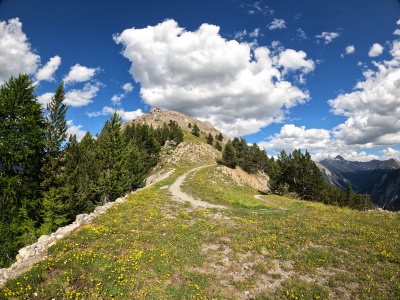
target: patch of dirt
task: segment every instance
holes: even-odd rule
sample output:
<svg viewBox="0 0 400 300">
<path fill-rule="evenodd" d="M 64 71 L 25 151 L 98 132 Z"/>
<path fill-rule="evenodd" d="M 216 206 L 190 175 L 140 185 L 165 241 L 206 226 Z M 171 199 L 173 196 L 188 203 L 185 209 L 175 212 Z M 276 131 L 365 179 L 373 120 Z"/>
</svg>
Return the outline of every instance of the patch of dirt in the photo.
<svg viewBox="0 0 400 300">
<path fill-rule="evenodd" d="M 148 177 L 146 181 L 146 187 L 157 183 L 169 177 L 175 170 L 176 169 L 162 169 L 162 170 Z"/>
<path fill-rule="evenodd" d="M 208 144 L 200 142 L 181 142 L 176 148 L 171 155 L 167 155 L 162 158 L 161 164 L 164 165 L 174 164 L 180 166 L 180 165 L 185 166 L 189 164 L 206 164 L 215 163 L 216 159 L 220 157 L 220 152 Z"/>
<path fill-rule="evenodd" d="M 203 168 L 208 167 L 206 166 L 202 166 L 193 169 L 177 178 L 175 182 L 171 185 L 169 189 L 173 196 L 172 198 L 177 201 L 182 202 L 187 202 L 191 203 L 194 207 L 209 208 L 227 209 L 227 207 L 221 205 L 217 205 L 206 202 L 199 199 L 196 199 L 189 195 L 185 193 L 181 190 L 181 186 L 187 175 L 193 172 L 195 172 Z"/>
<path fill-rule="evenodd" d="M 235 183 L 240 187 L 246 186 L 246 185 L 250 186 L 255 189 L 261 191 L 268 191 L 268 186 L 269 176 L 264 173 L 260 172 L 256 174 L 250 174 L 244 171 L 240 168 L 231 169 L 225 166 L 219 166 L 216 171 L 216 173 L 221 173 L 228 176 L 232 178 Z"/>
</svg>

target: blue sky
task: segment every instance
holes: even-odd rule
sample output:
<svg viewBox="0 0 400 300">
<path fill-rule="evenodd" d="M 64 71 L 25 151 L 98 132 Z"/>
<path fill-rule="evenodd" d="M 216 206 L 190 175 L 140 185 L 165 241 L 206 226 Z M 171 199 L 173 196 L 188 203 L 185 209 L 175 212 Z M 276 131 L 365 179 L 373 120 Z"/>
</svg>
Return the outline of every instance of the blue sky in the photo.
<svg viewBox="0 0 400 300">
<path fill-rule="evenodd" d="M 400 158 L 400 2 L 393 0 L 302 0 L 275 0 L 253 1 L 228 0 L 200 1 L 141 1 L 71 0 L 67 1 L 33 0 L 0 0 L 0 82 L 7 81 L 12 74 L 28 73 L 37 85 L 36 94 L 43 106 L 49 101 L 60 82 L 64 81 L 70 132 L 82 137 L 87 130 L 96 135 L 116 109 L 126 121 L 149 111 L 152 106 L 179 111 L 210 122 L 229 136 L 243 136 L 251 143 L 255 142 L 266 149 L 269 154 L 275 155 L 283 149 L 291 152 L 294 148 L 308 149 L 316 160 L 340 155 L 350 160 L 360 160 Z"/>
</svg>

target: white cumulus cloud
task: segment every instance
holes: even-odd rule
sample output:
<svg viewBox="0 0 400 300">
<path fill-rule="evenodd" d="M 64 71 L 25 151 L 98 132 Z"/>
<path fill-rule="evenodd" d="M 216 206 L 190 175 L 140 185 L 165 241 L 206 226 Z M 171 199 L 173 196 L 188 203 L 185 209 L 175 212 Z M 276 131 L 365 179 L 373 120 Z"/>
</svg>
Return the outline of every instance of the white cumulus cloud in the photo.
<svg viewBox="0 0 400 300">
<path fill-rule="evenodd" d="M 103 107 L 102 111 L 92 112 L 86 114 L 90 117 L 95 117 L 109 115 L 113 115 L 115 111 L 121 117 L 123 121 L 129 121 L 135 119 L 140 116 L 144 114 L 143 113 L 141 109 L 138 109 L 134 111 L 124 111 L 124 109 L 117 109 L 109 107 L 105 106 L 107 107 Z"/>
<path fill-rule="evenodd" d="M 345 53 L 340 55 L 342 56 L 340 57 L 344 58 L 345 54 L 346 55 L 354 54 L 355 52 L 355 47 L 354 45 L 350 45 L 345 48 Z"/>
<path fill-rule="evenodd" d="M 68 120 L 67 123 L 68 129 L 67 127 L 67 132 L 68 136 L 72 135 L 76 135 L 78 141 L 82 140 L 86 133 L 87 132 L 81 129 L 84 126 L 80 125 L 75 125 L 73 124 L 73 120 Z"/>
<path fill-rule="evenodd" d="M 274 19 L 268 26 L 269 29 L 272 30 L 278 29 L 282 29 L 286 28 L 286 21 L 282 19 L 278 19 L 274 18 Z"/>
<path fill-rule="evenodd" d="M 125 95 L 123 94 L 119 94 L 117 95 L 113 95 L 111 99 L 112 103 L 116 105 L 120 105 L 121 104 L 121 100 L 123 99 Z"/>
<path fill-rule="evenodd" d="M 118 94 L 112 96 L 111 100 L 114 105 L 119 105 L 121 104 L 121 100 L 126 97 L 127 94 L 133 91 L 133 87 L 131 83 L 127 83 L 123 85 L 122 88 L 124 91 L 124 93 Z"/>
<path fill-rule="evenodd" d="M 390 147 L 388 147 L 388 148 L 381 151 L 383 155 L 383 159 L 389 159 L 393 158 L 399 160 L 400 160 L 400 151 L 394 149 Z"/>
<path fill-rule="evenodd" d="M 285 71 L 298 70 L 302 70 L 302 72 L 307 73 L 312 72 L 315 68 L 315 64 L 312 59 L 307 60 L 305 59 L 307 55 L 304 51 L 296 51 L 292 49 L 289 49 L 285 50 L 279 54 L 278 64 L 283 67 Z"/>
<path fill-rule="evenodd" d="M 44 94 L 43 94 L 37 97 L 38 102 L 41 104 L 43 108 L 46 108 L 48 103 L 50 103 L 51 102 L 53 97 L 55 94 L 56 93 L 49 92 Z"/>
<path fill-rule="evenodd" d="M 332 42 L 332 41 L 340 36 L 340 34 L 336 32 L 322 32 L 321 35 L 314 36 L 317 37 L 315 38 L 321 39 L 325 41 L 325 44 L 328 44 Z"/>
<path fill-rule="evenodd" d="M 368 154 L 364 151 L 357 152 L 356 150 L 349 152 L 342 155 L 346 160 L 352 161 L 367 162 L 373 160 L 379 160 L 380 158 L 379 156 L 371 154 Z"/>
<path fill-rule="evenodd" d="M 73 107 L 78 107 L 85 106 L 93 102 L 93 98 L 97 95 L 97 93 L 99 90 L 99 86 L 98 84 L 94 84 L 86 83 L 83 88 L 84 89 L 74 89 L 66 93 L 64 103 Z"/>
<path fill-rule="evenodd" d="M 65 76 L 63 80 L 65 84 L 72 84 L 80 82 L 85 82 L 90 80 L 99 72 L 99 68 L 91 68 L 83 66 L 79 65 L 81 64 L 77 64 L 72 67 L 71 67 L 69 72 L 67 76 Z"/>
<path fill-rule="evenodd" d="M 139 29 L 133 28 L 125 30 L 120 34 L 114 36 L 115 42 L 123 45 L 122 55 L 132 62 L 130 70 L 134 80 L 140 84 L 140 93 L 145 103 L 150 105 L 181 112 L 210 121 L 218 128 L 231 136 L 239 136 L 253 133 L 273 122 L 283 120 L 286 110 L 309 99 L 308 92 L 302 90 L 281 78 L 281 70 L 274 64 L 272 55 L 268 47 L 255 47 L 247 43 L 224 39 L 219 33 L 219 26 L 202 24 L 198 30 L 192 32 L 180 27 L 174 20 L 167 20 L 157 25 Z M 302 68 L 310 69 L 310 61 L 308 64 L 301 52 L 296 52 Z M 289 68 L 289 62 L 284 62 Z"/>
<path fill-rule="evenodd" d="M 122 88 L 123 88 L 123 90 L 127 93 L 132 92 L 133 90 L 133 85 L 130 83 L 125 83 Z"/>
<path fill-rule="evenodd" d="M 8 81 L 11 76 L 17 76 L 22 73 L 30 74 L 34 74 L 36 71 L 40 62 L 40 56 L 34 53 L 26 35 L 22 30 L 22 24 L 17 17 L 6 21 L 1 21 L 0 25 L 0 83 Z"/>
<path fill-rule="evenodd" d="M 357 152 L 355 146 L 348 145 L 342 140 L 335 139 L 331 130 L 311 128 L 307 130 L 304 126 L 298 127 L 292 124 L 286 124 L 281 128 L 280 132 L 270 136 L 268 141 L 259 143 L 260 147 L 265 149 L 268 153 L 272 151 L 279 154 L 283 149 L 287 153 L 291 153 L 296 149 L 300 149 L 304 152 L 306 149 L 310 153 L 315 161 L 319 161 L 328 158 L 333 158 L 340 154 L 342 156 L 347 160 L 354 161 L 369 161 L 373 159 L 379 159 L 379 156 L 368 154 L 364 151 Z"/>
<path fill-rule="evenodd" d="M 377 43 L 374 43 L 372 47 L 370 49 L 368 55 L 371 57 L 376 57 L 382 54 L 384 47 L 381 45 Z"/>
<path fill-rule="evenodd" d="M 322 149 L 330 148 L 331 140 L 331 134 L 329 130 L 321 129 L 306 129 L 304 126 L 298 127 L 292 124 L 285 124 L 281 129 L 280 133 L 277 133 L 270 137 L 268 142 L 263 142 L 259 143 L 260 146 L 268 150 L 268 149 L 277 152 L 284 150 L 287 152 L 291 152 L 296 149 L 306 149 L 309 151 L 318 151 Z"/>
<path fill-rule="evenodd" d="M 54 74 L 59 67 L 61 63 L 61 59 L 58 55 L 54 57 L 50 58 L 46 65 L 45 65 L 40 69 L 37 72 L 35 76 L 37 82 L 42 81 L 54 81 Z"/>
<path fill-rule="evenodd" d="M 364 81 L 359 81 L 353 92 L 341 94 L 335 99 L 329 101 L 333 112 L 338 115 L 345 116 L 347 120 L 335 128 L 335 138 L 345 141 L 346 145 L 355 145 L 366 148 L 391 146 L 400 143 L 400 45 L 400 41 L 394 41 L 390 52 L 392 56 L 392 60 L 379 63 L 374 63 L 376 70 L 368 70 L 364 72 Z"/>
<path fill-rule="evenodd" d="M 354 45 L 350 45 L 346 47 L 345 52 L 347 54 L 351 54 L 355 53 L 355 47 Z"/>
</svg>

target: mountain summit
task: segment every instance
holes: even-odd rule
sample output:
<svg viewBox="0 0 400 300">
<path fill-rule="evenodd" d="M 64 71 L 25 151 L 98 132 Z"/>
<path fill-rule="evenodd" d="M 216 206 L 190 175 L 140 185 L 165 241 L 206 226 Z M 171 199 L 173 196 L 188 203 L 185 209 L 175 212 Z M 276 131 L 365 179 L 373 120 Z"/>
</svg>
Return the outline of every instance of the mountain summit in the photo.
<svg viewBox="0 0 400 300">
<path fill-rule="evenodd" d="M 214 127 L 211 123 L 206 121 L 202 121 L 192 117 L 180 112 L 174 111 L 163 110 L 157 107 L 152 107 L 149 114 L 145 114 L 133 120 L 127 122 L 122 125 L 121 128 L 122 129 L 133 124 L 146 124 L 155 128 L 161 127 L 164 123 L 168 124 L 170 121 L 174 121 L 184 130 L 190 132 L 191 130 L 190 126 L 195 124 L 199 127 L 200 131 L 206 135 L 210 133 L 213 137 L 221 133 L 223 137 L 223 142 L 229 141 L 229 138 Z"/>
<path fill-rule="evenodd" d="M 337 155 L 334 160 L 337 161 L 345 161 L 345 160 L 342 156 L 338 155 Z"/>
</svg>

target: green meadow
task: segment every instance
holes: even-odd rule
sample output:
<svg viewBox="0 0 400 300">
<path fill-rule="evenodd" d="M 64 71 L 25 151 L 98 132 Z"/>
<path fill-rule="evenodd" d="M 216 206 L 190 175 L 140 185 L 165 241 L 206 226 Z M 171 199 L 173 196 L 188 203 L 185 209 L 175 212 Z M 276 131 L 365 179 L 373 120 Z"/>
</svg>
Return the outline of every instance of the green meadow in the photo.
<svg viewBox="0 0 400 300">
<path fill-rule="evenodd" d="M 0 292 L 0 299 L 400 299 L 400 214 L 352 210 L 273 195 L 262 195 L 254 189 L 236 184 L 228 175 L 220 173 L 216 166 L 210 166 L 190 175 L 184 183 L 183 190 L 207 202 L 226 206 L 226 209 L 205 209 L 174 201 L 168 187 L 176 178 L 187 170 L 179 167 L 168 179 L 132 194 L 127 202 L 114 206 L 94 221 L 49 248 L 47 259 L 37 264 L 29 271 L 20 277 L 9 281 Z"/>
</svg>

